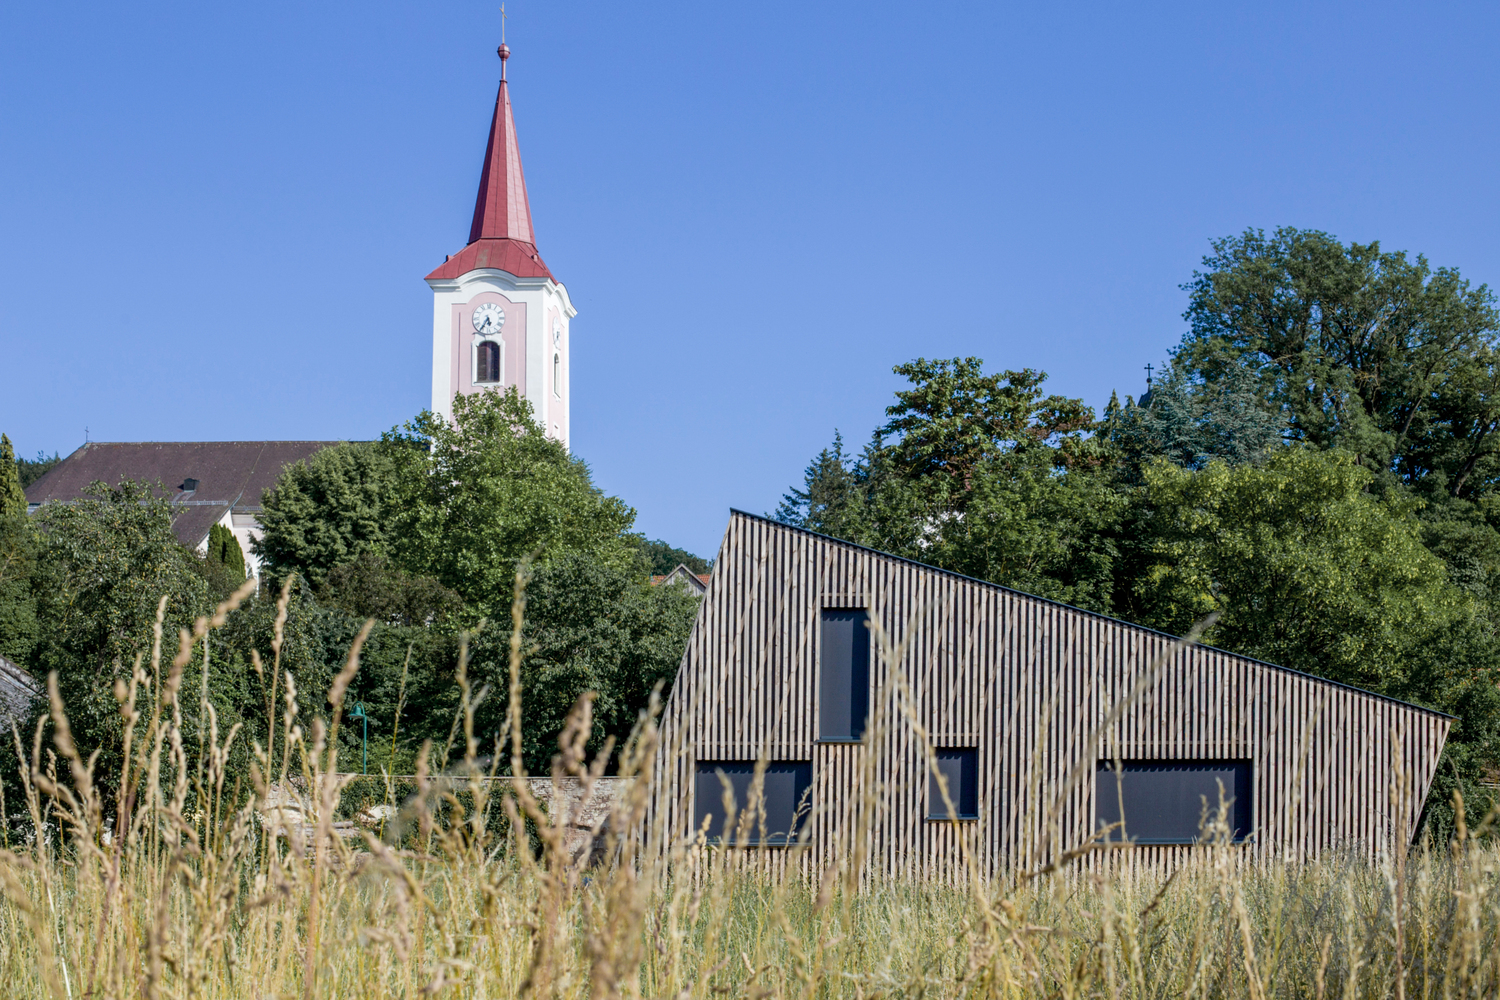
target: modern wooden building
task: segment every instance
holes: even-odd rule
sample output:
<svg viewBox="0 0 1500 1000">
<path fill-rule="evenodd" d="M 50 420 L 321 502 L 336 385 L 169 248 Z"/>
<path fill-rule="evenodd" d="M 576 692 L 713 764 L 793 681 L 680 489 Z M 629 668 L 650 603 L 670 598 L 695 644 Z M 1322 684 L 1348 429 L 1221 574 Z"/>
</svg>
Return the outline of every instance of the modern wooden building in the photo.
<svg viewBox="0 0 1500 1000">
<path fill-rule="evenodd" d="M 764 814 L 748 840 L 772 846 L 804 842 L 803 864 L 819 867 L 862 846 L 873 871 L 893 874 L 1038 867 L 1103 836 L 1136 844 L 1133 860 L 1169 863 L 1200 839 L 1205 806 L 1229 800 L 1223 823 L 1241 850 L 1264 856 L 1307 857 L 1338 844 L 1356 844 L 1369 851 L 1411 840 L 1452 719 L 1444 714 L 1213 648 L 1182 645 L 1172 636 L 739 512 L 733 513 L 664 716 L 655 805 L 675 837 L 723 837 L 724 782 L 744 804 L 758 757 L 765 755 Z M 934 774 L 945 775 L 949 795 L 942 796 Z"/>
</svg>

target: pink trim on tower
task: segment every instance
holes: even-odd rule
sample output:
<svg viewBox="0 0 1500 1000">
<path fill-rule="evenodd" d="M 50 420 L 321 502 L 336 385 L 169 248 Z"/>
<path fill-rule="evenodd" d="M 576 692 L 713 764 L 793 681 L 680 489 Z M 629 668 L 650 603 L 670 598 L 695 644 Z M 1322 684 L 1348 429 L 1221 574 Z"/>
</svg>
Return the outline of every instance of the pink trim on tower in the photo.
<svg viewBox="0 0 1500 1000">
<path fill-rule="evenodd" d="M 452 307 L 451 368 L 455 395 L 487 391 L 502 391 L 511 386 L 516 386 L 523 397 L 528 395 L 526 389 L 526 350 L 527 306 L 525 302 L 515 302 L 496 292 L 487 291 L 479 293 L 467 302 Z M 498 384 L 473 385 L 472 380 L 472 314 L 477 307 L 489 301 L 501 305 L 507 316 L 500 339 L 504 343 L 502 379 Z"/>
</svg>

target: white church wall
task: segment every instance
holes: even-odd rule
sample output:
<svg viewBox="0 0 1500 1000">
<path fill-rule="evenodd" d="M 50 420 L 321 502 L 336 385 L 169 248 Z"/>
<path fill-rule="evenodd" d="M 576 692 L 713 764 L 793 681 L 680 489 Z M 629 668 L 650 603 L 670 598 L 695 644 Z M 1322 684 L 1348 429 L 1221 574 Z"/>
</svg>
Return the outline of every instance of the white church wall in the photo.
<svg viewBox="0 0 1500 1000">
<path fill-rule="evenodd" d="M 550 434 L 568 445 L 568 324 L 576 313 L 563 286 L 545 278 L 519 278 L 497 269 L 482 269 L 466 273 L 455 280 L 429 280 L 434 293 L 432 411 L 452 418 L 452 397 L 461 392 L 505 390 L 513 374 L 512 360 L 524 361 L 522 381 L 517 384 L 522 395 L 532 403 L 534 415 Z M 506 381 L 492 388 L 473 385 L 469 374 L 474 336 L 470 321 L 473 306 L 494 294 L 523 309 L 507 310 L 506 351 L 524 345 L 519 358 L 505 360 Z M 563 376 L 561 395 L 552 393 L 550 373 L 554 354 L 560 354 Z M 520 343 L 511 341 L 510 324 L 521 323 L 525 329 Z M 554 343 L 553 331 L 561 333 Z"/>
</svg>

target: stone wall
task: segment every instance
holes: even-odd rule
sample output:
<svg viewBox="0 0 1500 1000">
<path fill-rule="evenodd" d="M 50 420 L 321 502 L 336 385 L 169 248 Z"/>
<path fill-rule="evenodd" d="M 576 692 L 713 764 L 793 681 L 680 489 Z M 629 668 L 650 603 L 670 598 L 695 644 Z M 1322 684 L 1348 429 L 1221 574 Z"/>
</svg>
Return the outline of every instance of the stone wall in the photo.
<svg viewBox="0 0 1500 1000">
<path fill-rule="evenodd" d="M 599 778 L 593 782 L 591 792 L 585 801 L 583 781 L 568 776 L 555 782 L 550 778 L 525 778 L 531 795 L 549 815 L 557 815 L 559 808 L 568 810 L 562 845 L 574 864 L 594 863 L 602 858 L 608 819 L 614 806 L 628 791 L 634 779 L 613 777 Z M 311 841 L 314 830 L 312 824 L 314 812 L 310 798 L 304 789 L 273 784 L 262 811 L 262 820 L 275 836 L 287 837 L 301 846 Z M 334 832 L 342 837 L 354 837 L 361 826 L 375 828 L 394 818 L 396 810 L 388 805 L 368 806 L 353 817 L 335 817 Z M 515 779 L 507 777 L 479 779 L 497 786 L 510 785 Z M 342 773 L 335 776 L 342 783 L 366 776 Z M 410 781 L 414 776 L 393 776 L 393 780 Z"/>
</svg>

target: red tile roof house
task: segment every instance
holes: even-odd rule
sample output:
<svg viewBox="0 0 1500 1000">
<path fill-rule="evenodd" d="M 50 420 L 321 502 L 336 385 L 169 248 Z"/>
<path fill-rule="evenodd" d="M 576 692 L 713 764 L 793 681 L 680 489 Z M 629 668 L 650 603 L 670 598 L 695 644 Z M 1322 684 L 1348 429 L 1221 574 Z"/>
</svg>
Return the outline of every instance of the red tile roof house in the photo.
<svg viewBox="0 0 1500 1000">
<path fill-rule="evenodd" d="M 68 503 L 81 498 L 92 483 L 101 481 L 113 487 L 127 479 L 159 484 L 158 495 L 166 499 L 173 510 L 173 529 L 181 543 L 204 554 L 210 529 L 216 523 L 232 531 L 245 554 L 247 569 L 258 578 L 260 568 L 250 543 L 262 535 L 258 519 L 263 492 L 274 484 L 284 468 L 338 442 L 320 441 L 240 441 L 236 442 L 192 442 L 86 443 L 25 489 L 29 511 L 33 513 L 46 503 Z"/>
</svg>

